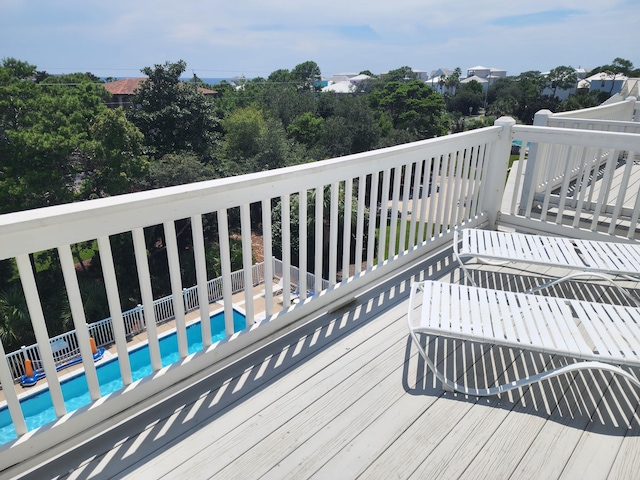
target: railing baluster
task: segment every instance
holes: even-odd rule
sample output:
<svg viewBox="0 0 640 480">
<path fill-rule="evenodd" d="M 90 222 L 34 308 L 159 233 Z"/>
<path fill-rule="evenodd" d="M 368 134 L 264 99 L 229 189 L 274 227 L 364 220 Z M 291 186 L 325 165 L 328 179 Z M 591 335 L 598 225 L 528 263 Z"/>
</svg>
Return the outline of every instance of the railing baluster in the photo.
<svg viewBox="0 0 640 480">
<path fill-rule="evenodd" d="M 283 307 L 288 308 L 291 304 L 291 203 L 289 195 L 283 195 L 281 198 L 281 213 L 282 235 L 281 244 L 282 242 L 283 282 L 283 290 L 282 294 L 283 302 Z M 303 295 L 301 298 L 305 298 Z"/>
<path fill-rule="evenodd" d="M 66 287 L 70 308 L 75 329 L 75 334 L 82 359 L 84 369 L 91 400 L 94 401 L 101 397 L 93 353 L 91 347 L 81 295 L 74 263 L 70 247 L 69 245 L 58 247 L 58 251 L 64 280 Z"/>
<path fill-rule="evenodd" d="M 155 311 L 147 253 L 143 228 L 137 228 L 132 231 L 132 236 L 134 248 L 134 252 L 138 274 L 146 327 L 152 371 L 155 372 L 159 371 L 162 367 L 160 351 L 158 339 L 157 320 Z"/>
<path fill-rule="evenodd" d="M 429 205 L 434 204 L 430 196 L 436 192 L 432 192 L 433 185 L 432 184 L 433 180 L 432 173 L 434 165 L 434 161 L 433 157 L 428 157 L 424 162 L 424 167 L 421 186 L 422 190 L 422 196 L 420 209 L 419 230 L 419 234 L 418 238 L 420 243 L 424 242 L 430 237 L 428 223 L 427 209 Z"/>
<path fill-rule="evenodd" d="M 231 273 L 231 263 L 229 239 L 228 218 L 227 209 L 222 209 L 217 212 L 220 250 L 220 257 L 223 283 L 222 288 L 223 292 L 224 316 L 226 337 L 230 336 L 234 333 L 233 310 L 232 298 L 233 292 Z"/>
<path fill-rule="evenodd" d="M 124 326 L 115 270 L 110 241 L 108 237 L 99 237 L 97 240 L 101 262 L 102 264 L 105 287 L 111 317 L 118 357 L 120 371 L 124 386 L 129 386 L 132 382 L 132 373 L 127 348 L 126 332 Z"/>
<path fill-rule="evenodd" d="M 376 241 L 376 223 L 378 216 L 378 211 L 377 207 L 378 203 L 378 192 L 379 176 L 378 172 L 375 172 L 369 176 L 371 184 L 369 202 L 369 216 L 368 237 L 367 260 L 367 269 L 371 269 L 373 266 Z M 349 195 L 349 209 L 351 212 L 352 199 L 352 195 Z M 348 224 L 349 233 L 349 247 L 350 245 L 351 223 Z M 347 266 L 347 277 L 349 277 L 349 271 Z"/>
<path fill-rule="evenodd" d="M 420 174 L 423 162 L 422 160 L 411 164 L 412 172 L 411 178 L 410 193 L 411 216 L 408 247 L 411 251 L 417 246 L 416 235 L 416 227 L 418 215 L 418 210 L 416 207 L 421 202 L 420 193 L 420 189 L 419 185 L 420 181 Z"/>
<path fill-rule="evenodd" d="M 0 384 L 4 386 L 2 390 L 9 410 L 9 413 L 15 429 L 18 436 L 21 436 L 28 432 L 25 420 L 15 388 L 13 386 L 13 376 L 8 362 L 4 361 L 0 361 Z M 0 339 L 0 357 L 6 358 L 4 346 Z"/>
<path fill-rule="evenodd" d="M 343 243 L 341 275 L 343 281 L 350 277 L 350 257 L 351 245 L 352 223 L 353 190 L 353 178 L 349 178 L 345 180 L 344 195 L 343 229 Z M 358 189 L 365 187 L 358 184 Z"/>
<path fill-rule="evenodd" d="M 365 197 L 365 185 L 366 177 L 362 174 L 358 180 L 357 210 L 356 225 L 355 265 L 355 275 L 359 274 L 362 270 L 364 235 Z"/>
<path fill-rule="evenodd" d="M 274 274 L 273 269 L 272 236 L 272 225 L 271 198 L 262 200 L 262 219 L 264 267 L 265 307 L 265 315 L 267 318 L 272 316 L 274 311 L 273 306 L 273 284 Z"/>
<path fill-rule="evenodd" d="M 439 212 L 438 216 L 441 220 L 442 224 L 442 233 L 446 232 L 451 227 L 450 223 L 450 210 L 452 209 L 452 205 L 455 200 L 453 197 L 454 190 L 453 185 L 455 174 L 454 169 L 456 161 L 454 152 L 449 152 L 446 156 L 444 170 L 442 174 L 443 182 L 442 190 L 443 201 L 441 205 L 445 208 Z"/>
<path fill-rule="evenodd" d="M 180 263 L 177 242 L 175 226 L 175 222 L 171 220 L 163 223 L 166 245 L 166 250 L 169 269 L 169 274 L 173 300 L 173 305 L 177 338 L 179 354 L 180 358 L 185 358 L 188 354 L 188 347 L 186 333 L 186 328 L 185 307 L 182 292 L 183 287 L 182 284 Z"/>
<path fill-rule="evenodd" d="M 324 186 L 320 186 L 316 187 L 315 209 L 315 258 L 314 267 L 315 283 L 313 287 L 315 293 L 317 294 L 321 289 L 321 280 L 323 268 L 323 251 L 324 209 Z"/>
<path fill-rule="evenodd" d="M 202 332 L 202 347 L 205 348 L 211 346 L 211 323 L 209 320 L 209 294 L 207 284 L 207 258 L 204 247 L 204 235 L 202 227 L 202 215 L 196 214 L 191 217 L 191 234 L 193 238 L 193 253 L 196 265 L 196 281 L 198 284 L 198 306 L 200 309 L 200 328 Z"/>
<path fill-rule="evenodd" d="M 388 205 L 389 199 L 390 173 L 390 169 L 385 169 L 383 175 L 382 184 L 380 230 L 381 232 L 378 253 L 378 264 L 382 264 L 387 257 L 386 253 L 386 231 L 387 223 L 389 220 L 389 209 Z"/>
<path fill-rule="evenodd" d="M 254 324 L 253 284 L 252 265 L 252 238 L 250 214 L 250 205 L 246 203 L 241 206 L 240 214 L 241 226 L 242 258 L 243 258 L 244 285 L 245 311 L 246 325 L 250 326 Z"/>
<path fill-rule="evenodd" d="M 400 168 L 403 173 L 402 177 L 404 180 L 402 183 L 401 190 L 402 210 L 400 216 L 400 227 L 398 251 L 399 255 L 403 255 L 406 253 L 407 229 L 408 207 L 410 202 L 409 198 L 409 186 L 411 179 L 410 173 L 411 167 L 411 163 L 409 163 Z"/>
<path fill-rule="evenodd" d="M 16 257 L 16 261 L 24 293 L 36 340 L 39 346 L 41 358 L 48 381 L 49 389 L 57 418 L 59 418 L 65 414 L 66 410 L 59 380 L 57 374 L 52 350 L 49 341 L 49 337 L 36 283 L 29 256 L 25 254 Z"/>
<path fill-rule="evenodd" d="M 330 245 L 329 252 L 329 263 L 328 278 L 330 285 L 336 285 L 338 253 L 337 249 L 338 241 L 338 230 L 339 208 L 339 191 L 340 189 L 338 181 L 331 184 L 330 191 L 331 198 L 330 202 L 330 224 L 329 241 Z"/>
<path fill-rule="evenodd" d="M 397 232 L 398 222 L 398 210 L 400 194 L 400 190 L 402 171 L 402 166 L 399 166 L 393 169 L 394 175 L 392 192 L 392 205 L 391 209 L 389 243 L 388 254 L 388 258 L 391 259 L 396 255 Z"/>
<path fill-rule="evenodd" d="M 308 263 L 307 259 L 308 255 L 308 231 L 307 227 L 308 223 L 308 213 L 307 190 L 300 190 L 299 194 L 299 259 L 298 259 L 300 271 L 304 273 L 299 277 L 299 293 L 302 299 L 305 299 L 308 286 L 306 273 L 308 270 Z"/>
</svg>

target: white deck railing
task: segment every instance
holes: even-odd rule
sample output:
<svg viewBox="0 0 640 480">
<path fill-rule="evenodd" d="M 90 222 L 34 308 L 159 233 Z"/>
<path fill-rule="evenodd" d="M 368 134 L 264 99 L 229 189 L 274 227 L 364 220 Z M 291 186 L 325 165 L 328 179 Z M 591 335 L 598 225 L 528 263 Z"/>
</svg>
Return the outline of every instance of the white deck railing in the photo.
<svg viewBox="0 0 640 480">
<path fill-rule="evenodd" d="M 515 126 L 513 130 L 513 138 L 524 141 L 536 141 L 541 152 L 555 151 L 554 159 L 557 169 L 564 172 L 557 182 L 557 170 L 549 168 L 546 162 L 535 163 L 526 161 L 523 152 L 511 174 L 510 185 L 513 192 L 507 207 L 501 212 L 500 222 L 506 225 L 527 230 L 550 233 L 561 233 L 563 226 L 635 240 L 640 239 L 638 220 L 640 216 L 640 197 L 639 193 L 640 177 L 640 134 L 633 134 L 606 132 L 586 132 L 578 130 L 558 129 L 549 130 L 542 127 Z M 542 189 L 527 188 L 532 184 L 546 186 Z"/>
<path fill-rule="evenodd" d="M 80 353 L 75 329 L 49 339 L 55 363 L 58 368 L 79 357 Z M 14 377 L 14 381 L 18 381 L 25 373 L 25 360 L 29 359 L 34 369 L 42 369 L 43 365 L 38 344 L 24 346 L 19 350 L 7 354 L 6 358 Z M 94 338 L 97 348 L 106 347 L 115 343 L 115 333 L 111 317 L 87 325 L 90 338 Z M 135 335 L 146 331 L 144 308 L 141 304 L 132 309 L 122 312 L 123 321 L 127 337 Z M 153 300 L 156 324 L 159 325 L 175 318 L 173 307 L 173 295 Z M 197 285 L 183 289 L 182 294 L 186 312 L 191 312 L 200 308 Z M 207 282 L 207 289 L 209 293 L 209 304 L 222 299 L 222 277 L 217 277 Z M 268 282 L 264 277 L 264 262 L 253 265 L 252 271 L 253 286 Z M 244 271 L 237 271 L 232 273 L 233 294 L 242 291 L 244 287 L 243 280 Z M 273 270 L 276 277 L 281 278 L 283 270 L 282 263 L 279 259 L 273 258 Z M 297 285 L 299 276 L 297 267 L 290 266 L 292 283 Z M 307 284 L 313 284 L 315 278 L 314 274 L 307 273 Z M 327 287 L 327 281 L 323 279 L 323 285 Z"/>
<path fill-rule="evenodd" d="M 461 225 L 494 227 L 497 222 L 540 230 L 558 231 L 548 206 L 545 213 L 520 204 L 522 181 L 514 190 L 510 209 L 501 212 L 512 138 L 525 142 L 569 145 L 578 148 L 613 148 L 617 151 L 640 151 L 639 135 L 604 132 L 587 136 L 574 129 L 515 126 L 513 119 L 501 118 L 494 127 L 284 169 L 0 216 L 0 257 L 16 259 L 54 408 L 59 421 L 0 449 L 0 465 L 9 465 L 50 447 L 156 395 L 167 394 L 184 379 L 220 365 L 245 349 L 257 347 L 304 320 L 346 302 L 353 293 L 451 243 L 453 229 Z M 29 254 L 54 248 L 58 251 L 91 400 L 101 397 L 70 246 L 93 238 L 98 243 L 123 388 L 117 395 L 70 413 L 66 411 Z M 175 228 L 175 220 L 190 219 L 199 304 L 206 304 L 212 295 L 206 279 L 202 215 L 207 214 L 219 234 L 222 275 L 220 296 L 223 303 L 227 340 L 212 346 L 207 309 L 201 309 L 203 350 L 187 355 L 185 312 Z M 134 384 L 128 358 L 125 317 L 121 310 L 110 237 L 128 231 L 132 238 L 143 308 L 154 318 L 145 318 L 153 374 Z M 171 306 L 156 307 L 174 311 L 180 360 L 162 373 L 155 314 L 143 228 L 160 224 L 164 227 L 172 292 Z M 250 226 L 253 220 L 262 223 L 265 278 L 274 278 L 273 240 L 282 242 L 283 311 L 274 315 L 273 296 L 263 297 L 265 319 L 255 324 Z M 234 279 L 231 274 L 229 212 L 239 215 L 242 244 L 243 279 Z M 244 292 L 247 330 L 233 336 L 232 293 L 239 284 Z M 5 388 L 7 403 L 17 434 L 22 437 L 28 431 L 15 389 Z M 282 206 L 281 237 L 272 238 L 272 208 L 278 201 Z M 13 375 L 6 362 L 0 362 L 0 380 L 3 386 L 12 385 Z M 292 226 L 298 226 L 299 258 L 291 258 Z M 302 275 L 297 280 L 295 266 L 301 271 L 324 272 L 312 278 Z M 300 302 L 292 304 L 292 285 L 298 283 Z M 261 210 L 261 218 L 251 218 L 257 203 Z M 297 217 L 291 214 L 293 199 L 298 204 Z M 630 182 L 621 182 L 621 189 L 632 189 Z M 575 215 L 580 216 L 582 203 L 576 206 Z"/>
<path fill-rule="evenodd" d="M 535 188 L 536 192 L 542 192 L 549 188 L 555 188 L 562 184 L 568 175 L 570 182 L 579 177 L 585 168 L 599 169 L 615 151 L 606 149 L 592 152 L 586 157 L 567 146 L 559 144 L 547 144 L 543 146 L 533 142 L 529 147 L 527 180 L 540 180 L 530 185 L 525 185 L 525 195 L 530 194 L 530 188 Z M 536 113 L 534 120 L 534 126 L 540 126 L 564 128 L 592 131 L 605 131 L 640 134 L 640 121 L 633 119 L 640 108 L 640 104 L 635 97 L 630 97 L 621 102 L 574 111 L 554 113 L 548 110 L 542 110 Z M 533 176 L 533 168 L 538 172 L 538 176 Z M 563 161 L 559 162 L 560 157 Z"/>
</svg>

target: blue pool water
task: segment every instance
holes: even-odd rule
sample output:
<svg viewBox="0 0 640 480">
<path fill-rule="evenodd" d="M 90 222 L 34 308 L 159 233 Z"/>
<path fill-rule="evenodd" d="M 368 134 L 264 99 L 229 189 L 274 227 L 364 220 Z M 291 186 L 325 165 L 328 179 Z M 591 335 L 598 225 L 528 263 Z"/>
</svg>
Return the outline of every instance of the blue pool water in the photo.
<svg viewBox="0 0 640 480">
<path fill-rule="evenodd" d="M 33 395 L 23 398 L 20 402 L 27 426 L 29 431 L 56 420 L 55 412 L 49 390 L 45 389 Z M 83 373 L 62 382 L 61 386 L 67 412 L 73 411 L 91 402 L 85 375 Z M 116 358 L 97 366 L 97 374 L 101 395 L 104 396 L 122 388 L 123 384 L 120 374 L 120 369 Z M 134 382 L 152 373 L 149 351 L 148 346 L 144 345 L 128 352 Z M 158 340 L 159 344 L 163 368 L 179 360 L 177 336 L 174 332 Z M 17 437 L 7 406 L 0 410 L 0 445 L 17 438 Z M 202 340 L 200 322 L 187 326 L 187 340 L 189 355 L 202 349 Z M 216 342 L 225 338 L 224 313 L 220 312 L 210 317 L 212 336 L 212 342 Z M 245 316 L 234 310 L 233 314 L 234 326 L 234 331 L 239 331 L 245 328 L 246 322 Z"/>
</svg>

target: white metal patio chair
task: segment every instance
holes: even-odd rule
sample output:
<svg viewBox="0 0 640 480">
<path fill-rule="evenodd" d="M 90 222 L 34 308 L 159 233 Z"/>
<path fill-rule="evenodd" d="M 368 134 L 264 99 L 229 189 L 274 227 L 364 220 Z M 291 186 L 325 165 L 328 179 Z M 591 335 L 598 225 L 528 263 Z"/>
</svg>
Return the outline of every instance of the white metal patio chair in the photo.
<svg viewBox="0 0 640 480">
<path fill-rule="evenodd" d="M 524 293 L 531 293 L 574 278 L 588 276 L 602 279 L 612 284 L 636 305 L 640 307 L 640 301 L 627 290 L 614 281 L 615 277 L 622 277 L 640 282 L 640 245 L 636 244 L 574 239 L 563 237 L 555 237 L 469 228 L 454 231 L 454 254 L 465 274 L 472 284 L 476 285 L 469 271 L 465 265 L 465 259 L 476 258 L 484 263 L 495 264 L 514 262 L 551 266 L 572 270 L 572 273 L 538 286 Z"/>
<path fill-rule="evenodd" d="M 583 369 L 596 369 L 620 375 L 639 387 L 640 381 L 619 365 L 640 366 L 640 312 L 638 308 L 487 289 L 432 281 L 425 281 L 412 284 L 409 306 L 408 319 L 410 334 L 422 357 L 444 388 L 475 396 L 486 396 L 501 393 L 560 375 Z M 470 388 L 445 377 L 428 356 L 418 337 L 419 332 L 434 335 L 474 341 L 579 359 L 583 361 L 555 368 L 502 385 L 484 388 Z M 423 292 L 422 307 L 416 310 L 419 292 Z"/>
</svg>

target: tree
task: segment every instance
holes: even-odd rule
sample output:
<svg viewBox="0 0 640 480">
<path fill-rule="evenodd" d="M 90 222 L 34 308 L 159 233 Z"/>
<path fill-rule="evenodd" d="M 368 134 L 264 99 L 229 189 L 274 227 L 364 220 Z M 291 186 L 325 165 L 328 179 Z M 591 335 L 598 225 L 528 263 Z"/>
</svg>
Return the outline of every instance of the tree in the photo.
<svg viewBox="0 0 640 480">
<path fill-rule="evenodd" d="M 178 154 L 167 154 L 151 164 L 146 179 L 138 185 L 144 189 L 152 189 L 191 183 L 213 179 L 218 177 L 218 172 L 214 167 L 199 160 L 194 154 L 188 153 L 180 153 Z"/>
<path fill-rule="evenodd" d="M 319 189 L 308 190 L 306 194 L 307 198 L 307 212 L 303 220 L 307 225 L 307 270 L 314 273 L 316 253 L 323 256 L 322 272 L 315 272 L 327 279 L 329 268 L 329 239 L 331 203 L 331 190 L 327 185 L 320 190 L 323 206 L 323 215 L 321 219 L 316 219 L 315 212 L 316 195 Z M 348 227 L 351 233 L 350 263 L 355 260 L 355 239 L 357 228 L 358 211 L 357 196 L 357 189 L 363 187 L 355 183 L 353 197 L 347 200 L 342 186 L 338 194 L 338 243 L 336 247 L 337 251 L 343 251 L 344 227 L 344 216 L 346 207 L 351 209 L 351 223 Z M 299 208 L 299 195 L 294 195 L 291 199 L 289 217 L 290 215 L 290 230 L 291 260 L 293 265 L 300 266 L 300 260 L 299 227 L 300 223 Z M 273 250 L 275 256 L 282 256 L 283 243 L 282 238 L 282 205 L 279 201 L 272 207 Z M 316 236 L 313 234 L 317 220 L 323 221 L 323 245 L 318 248 L 319 254 L 316 250 Z M 364 225 L 363 258 L 366 258 L 369 212 L 368 207 L 364 213 Z"/>
<path fill-rule="evenodd" d="M 454 95 L 456 92 L 460 84 L 460 78 L 462 74 L 460 67 L 456 67 L 453 73 L 447 76 L 445 80 L 445 85 L 449 94 Z"/>
<path fill-rule="evenodd" d="M 1 62 L 2 67 L 5 71 L 8 77 L 20 80 L 26 80 L 33 79 L 36 74 L 36 66 L 30 64 L 26 62 L 18 60 L 12 57 L 7 58 L 3 58 Z"/>
<path fill-rule="evenodd" d="M 479 108 L 483 105 L 484 97 L 482 85 L 478 82 L 474 80 L 461 85 L 454 96 L 449 100 L 449 110 L 452 112 L 457 112 L 463 115 L 467 115 L 472 112 L 477 112 Z"/>
<path fill-rule="evenodd" d="M 265 121 L 261 111 L 254 106 L 251 107 L 238 109 L 222 121 L 222 125 L 225 133 L 223 144 L 223 150 L 226 158 L 234 159 L 238 160 L 251 158 L 259 152 L 259 139 L 264 130 Z"/>
<path fill-rule="evenodd" d="M 0 338 L 6 351 L 11 351 L 32 341 L 34 335 L 31 326 L 30 318 L 25 299 L 21 288 L 17 285 L 14 285 L 0 292 Z"/>
<path fill-rule="evenodd" d="M 577 83 L 577 75 L 575 69 L 570 66 L 558 66 L 550 71 L 548 78 L 553 92 L 553 96 L 556 97 L 558 89 L 563 90 L 568 90 L 576 87 Z"/>
<path fill-rule="evenodd" d="M 100 112 L 91 126 L 91 131 L 96 144 L 93 150 L 85 156 L 82 178 L 82 198 L 92 198 L 120 194 L 129 192 L 132 185 L 146 174 L 149 164 L 145 157 L 141 155 L 142 149 L 143 135 L 132 123 L 128 121 L 122 108 L 116 109 L 106 109 Z"/>
<path fill-rule="evenodd" d="M 12 68 L 0 67 L 0 173 L 0 211 L 5 212 L 27 209 L 73 201 L 77 198 L 78 184 L 83 179 L 83 158 L 95 150 L 99 142 L 94 139 L 91 124 L 106 108 L 102 103 L 107 91 L 85 74 L 78 74 L 50 77 L 39 83 L 30 78 L 21 78 L 14 76 L 16 62 L 7 62 Z"/>
<path fill-rule="evenodd" d="M 318 65 L 312 61 L 307 61 L 295 66 L 290 75 L 291 79 L 296 85 L 298 89 L 309 90 L 314 90 L 319 89 L 315 86 L 315 82 L 321 78 L 321 71 Z"/>
<path fill-rule="evenodd" d="M 619 76 L 640 76 L 640 69 L 634 69 L 632 62 L 628 60 L 618 57 L 616 57 L 611 64 L 600 66 L 593 69 L 589 72 L 593 75 L 598 73 L 602 73 L 612 78 L 611 87 L 608 95 L 611 96 L 615 83 L 615 79 Z"/>
<path fill-rule="evenodd" d="M 279 119 L 286 130 L 290 123 L 297 117 L 306 112 L 310 112 L 315 113 L 316 105 L 314 95 L 310 88 L 301 88 L 301 84 L 295 83 L 274 83 L 266 82 L 262 87 L 260 91 L 260 105 L 265 112 L 265 116 L 269 115 Z"/>
<path fill-rule="evenodd" d="M 269 82 L 280 83 L 290 83 L 292 80 L 291 72 L 287 69 L 278 69 L 270 74 L 267 79 Z"/>
<path fill-rule="evenodd" d="M 397 69 L 392 70 L 383 75 L 382 76 L 382 81 L 387 82 L 406 82 L 417 79 L 417 74 L 413 72 L 412 67 L 404 66 Z"/>
<path fill-rule="evenodd" d="M 180 82 L 179 78 L 186 68 L 186 63 L 181 60 L 175 63 L 166 62 L 163 66 L 157 64 L 152 68 L 147 66 L 141 70 L 149 79 L 142 83 L 134 98 L 133 107 L 128 110 L 128 116 L 144 135 L 148 151 L 157 158 L 169 153 L 190 152 L 207 161 L 213 161 L 212 148 L 219 132 L 219 122 L 215 112 L 213 102 L 197 90 L 196 86 Z"/>
<path fill-rule="evenodd" d="M 434 136 L 446 134 L 447 130 L 447 123 L 444 117 L 444 100 L 435 90 L 418 80 L 413 80 L 408 82 L 392 81 L 385 84 L 383 88 L 373 94 L 372 101 L 375 107 L 389 114 L 391 120 L 395 129 L 407 130 L 417 138 L 430 138 Z"/>
<path fill-rule="evenodd" d="M 300 143 L 304 144 L 309 148 L 313 148 L 321 137 L 324 120 L 320 117 L 315 116 L 312 112 L 305 112 L 297 117 L 288 127 L 287 130 L 288 135 Z"/>
<path fill-rule="evenodd" d="M 350 95 L 340 97 L 336 105 L 335 115 L 344 119 L 346 123 L 346 129 L 349 133 L 351 139 L 349 153 L 358 153 L 368 151 L 377 147 L 381 136 L 380 128 L 376 120 L 375 114 L 374 110 L 370 107 L 368 99 L 364 96 Z"/>
</svg>

